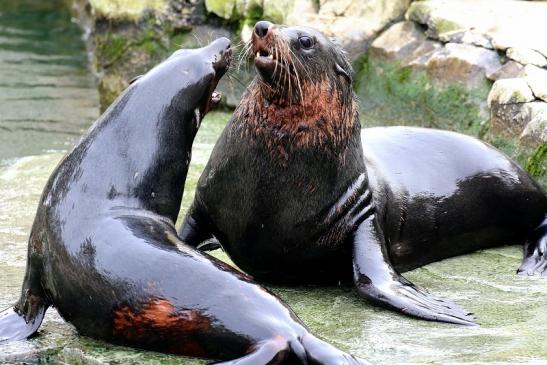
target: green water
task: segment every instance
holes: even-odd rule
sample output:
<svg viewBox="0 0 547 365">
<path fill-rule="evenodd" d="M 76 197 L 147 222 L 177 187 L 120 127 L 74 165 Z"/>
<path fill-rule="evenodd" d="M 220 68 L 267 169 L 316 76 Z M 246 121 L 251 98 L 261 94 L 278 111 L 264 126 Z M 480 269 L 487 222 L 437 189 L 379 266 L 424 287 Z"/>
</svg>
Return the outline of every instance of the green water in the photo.
<svg viewBox="0 0 547 365">
<path fill-rule="evenodd" d="M 70 15 L 58 1 L 0 0 L 0 161 L 24 156 L 40 154 L 47 151 L 65 151 L 82 133 L 97 116 L 98 97 L 92 76 L 88 68 L 87 56 L 80 31 L 77 25 L 70 22 Z"/>
<path fill-rule="evenodd" d="M 472 328 L 413 320 L 369 305 L 359 298 L 353 288 L 271 288 L 289 303 L 311 330 L 337 346 L 379 364 L 452 364 L 469 363 L 480 364 L 547 363 L 547 345 L 541 336 L 547 319 L 547 280 L 539 278 L 520 278 L 513 273 L 520 263 L 521 252 L 516 246 L 481 252 L 433 264 L 406 274 L 410 279 L 434 293 L 457 302 L 476 314 L 482 326 Z M 80 31 L 70 20 L 70 16 L 57 1 L 0 0 L 0 308 L 7 307 L 17 299 L 24 271 L 28 235 L 42 189 L 49 175 L 63 155 L 98 115 L 98 99 L 93 79 L 90 73 Z M 27 341 L 0 345 L 0 363 L 95 364 L 203 364 L 201 361 L 118 347 L 78 336 L 72 327 L 64 322 L 54 310 L 49 309 L 38 337 Z M 194 144 L 193 158 L 186 185 L 182 214 L 192 200 L 196 182 L 217 137 L 229 116 L 225 113 L 213 113 L 206 118 Z M 216 252 L 217 256 L 227 259 L 222 253 Z"/>
</svg>

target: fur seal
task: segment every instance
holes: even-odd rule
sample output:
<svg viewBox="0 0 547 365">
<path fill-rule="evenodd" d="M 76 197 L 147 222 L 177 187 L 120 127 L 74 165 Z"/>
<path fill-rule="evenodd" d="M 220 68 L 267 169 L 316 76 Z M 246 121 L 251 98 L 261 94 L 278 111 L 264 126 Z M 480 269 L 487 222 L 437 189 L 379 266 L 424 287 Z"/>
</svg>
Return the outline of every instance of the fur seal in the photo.
<svg viewBox="0 0 547 365">
<path fill-rule="evenodd" d="M 463 324 L 474 324 L 475 318 L 459 306 L 434 296 L 405 279 L 400 273 L 439 260 L 483 248 L 511 244 L 525 244 L 525 259 L 520 271 L 529 275 L 546 274 L 547 220 L 547 197 L 540 187 L 526 172 L 497 150 L 473 138 L 452 132 L 404 127 L 361 129 L 351 79 L 352 70 L 341 49 L 318 31 L 303 27 L 284 27 L 261 21 L 256 24 L 249 47 L 258 73 L 222 134 L 198 183 L 197 194 L 180 233 L 183 240 L 194 247 L 213 236 L 238 266 L 259 280 L 288 284 L 326 283 L 352 279 L 361 296 L 379 305 L 422 319 Z"/>
<path fill-rule="evenodd" d="M 48 307 L 54 305 L 62 317 L 74 325 L 80 334 L 114 343 L 158 351 L 228 361 L 222 364 L 366 364 L 311 335 L 294 313 L 267 290 L 251 282 L 249 278 L 219 261 L 184 244 L 177 236 L 174 224 L 179 211 L 193 141 L 202 117 L 220 99 L 212 92 L 231 61 L 230 42 L 222 38 L 201 49 L 179 51 L 133 83 L 103 115 L 53 172 L 44 190 L 29 240 L 28 263 L 20 300 L 11 308 L 0 314 L 0 340 L 14 340 L 27 338 L 36 332 Z"/>
</svg>

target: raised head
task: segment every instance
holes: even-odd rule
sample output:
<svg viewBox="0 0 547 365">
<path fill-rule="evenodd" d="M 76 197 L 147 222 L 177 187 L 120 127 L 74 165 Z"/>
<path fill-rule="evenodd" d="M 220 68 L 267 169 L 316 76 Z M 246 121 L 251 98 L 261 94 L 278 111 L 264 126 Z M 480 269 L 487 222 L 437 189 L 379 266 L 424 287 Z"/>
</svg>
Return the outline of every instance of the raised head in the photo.
<svg viewBox="0 0 547 365">
<path fill-rule="evenodd" d="M 198 120 L 220 102 L 220 96 L 215 90 L 218 83 L 229 67 L 232 57 L 230 42 L 227 38 L 219 38 L 203 48 L 191 49 L 182 49 L 175 52 L 166 60 L 135 81 L 131 87 L 135 88 L 131 100 L 137 103 L 142 103 L 147 109 L 157 111 L 159 107 L 183 117 L 199 113 Z"/>
<path fill-rule="evenodd" d="M 256 68 L 261 82 L 269 87 L 274 91 L 286 91 L 282 93 L 274 93 L 270 96 L 296 103 L 303 98 L 304 89 L 312 84 L 328 82 L 336 85 L 327 85 L 348 97 L 352 96 L 351 79 L 352 69 L 342 49 L 334 42 L 315 29 L 304 27 L 290 27 L 278 26 L 267 21 L 259 21 L 254 28 L 251 43 Z"/>
<path fill-rule="evenodd" d="M 281 136 L 291 136 L 292 146 L 319 144 L 330 144 L 343 145 L 355 130 L 355 126 L 358 121 L 357 109 L 352 86 L 352 68 L 343 50 L 335 42 L 314 29 L 306 27 L 291 27 L 281 26 L 265 21 L 259 21 L 255 26 L 247 48 L 253 56 L 257 75 L 239 109 L 239 114 L 253 115 L 258 128 L 263 124 L 268 129 L 275 129 L 275 133 Z"/>
</svg>

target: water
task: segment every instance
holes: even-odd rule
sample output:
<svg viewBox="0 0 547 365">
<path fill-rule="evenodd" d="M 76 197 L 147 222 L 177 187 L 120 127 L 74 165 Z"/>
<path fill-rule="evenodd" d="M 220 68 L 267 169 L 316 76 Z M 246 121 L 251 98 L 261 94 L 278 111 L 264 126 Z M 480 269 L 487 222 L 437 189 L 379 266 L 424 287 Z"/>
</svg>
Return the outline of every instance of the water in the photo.
<svg viewBox="0 0 547 365">
<path fill-rule="evenodd" d="M 547 364 L 547 345 L 542 337 L 547 316 L 547 280 L 539 278 L 522 278 L 513 274 L 522 257 L 518 248 L 510 247 L 481 252 L 433 264 L 406 274 L 410 279 L 434 293 L 457 302 L 477 315 L 482 326 L 473 328 L 417 321 L 365 304 L 352 288 L 273 288 L 296 312 L 313 332 L 341 348 L 380 364 L 458 364 L 462 363 L 493 364 L 526 363 Z M 11 305 L 18 297 L 25 266 L 28 234 L 42 189 L 49 175 L 63 155 L 98 115 L 98 98 L 79 29 L 70 22 L 70 15 L 62 9 L 61 1 L 0 0 L 0 309 Z M 0 345 L 0 363 L 24 362 L 28 363 L 133 364 L 201 364 L 205 362 L 114 346 L 78 336 L 72 327 L 64 322 L 54 310 L 50 308 L 38 337 L 17 343 Z M 225 124 L 228 113 L 210 114 L 203 123 L 194 145 L 193 158 L 187 181 L 181 216 L 191 202 L 197 179 L 206 162 L 214 142 Z M 217 252 L 216 256 L 226 259 L 224 254 Z"/>
<path fill-rule="evenodd" d="M 77 25 L 70 22 L 70 15 L 60 0 L 35 1 L 25 0 L 0 0 L 0 161 L 5 164 L 9 160 L 23 156 L 42 154 L 48 151 L 64 151 L 74 142 L 98 115 L 98 96 L 93 77 L 89 71 L 87 56 L 81 33 Z"/>
</svg>

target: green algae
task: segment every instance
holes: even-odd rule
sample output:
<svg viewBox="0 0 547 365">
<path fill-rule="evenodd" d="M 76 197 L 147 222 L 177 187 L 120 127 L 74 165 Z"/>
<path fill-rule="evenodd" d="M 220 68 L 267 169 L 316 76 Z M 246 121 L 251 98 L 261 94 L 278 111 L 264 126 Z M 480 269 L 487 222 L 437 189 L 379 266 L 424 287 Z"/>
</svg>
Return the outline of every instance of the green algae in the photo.
<svg viewBox="0 0 547 365">
<path fill-rule="evenodd" d="M 415 72 L 408 68 L 402 67 L 396 62 L 386 61 L 379 61 L 366 55 L 356 61 L 355 91 L 359 97 L 361 117 L 364 126 L 393 125 L 414 125 L 454 130 L 475 135 L 479 134 L 486 119 L 481 110 L 481 106 L 488 94 L 490 88 L 486 84 L 473 90 L 468 90 L 462 85 L 450 85 L 444 86 L 434 82 L 423 72 Z"/>
<path fill-rule="evenodd" d="M 540 144 L 534 151 L 526 160 L 525 168 L 529 171 L 532 176 L 541 177 L 546 177 L 547 173 L 547 144 Z"/>
</svg>

